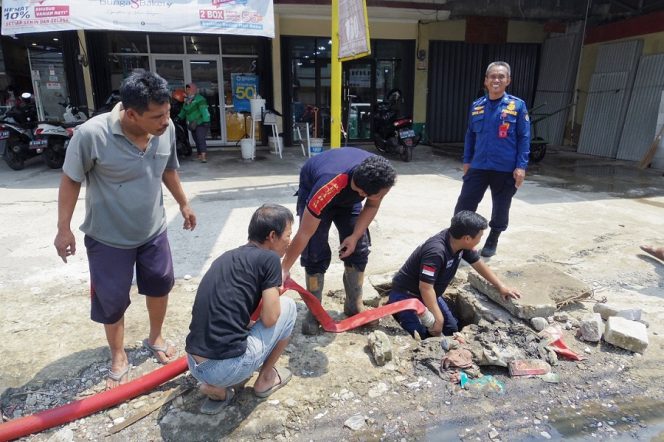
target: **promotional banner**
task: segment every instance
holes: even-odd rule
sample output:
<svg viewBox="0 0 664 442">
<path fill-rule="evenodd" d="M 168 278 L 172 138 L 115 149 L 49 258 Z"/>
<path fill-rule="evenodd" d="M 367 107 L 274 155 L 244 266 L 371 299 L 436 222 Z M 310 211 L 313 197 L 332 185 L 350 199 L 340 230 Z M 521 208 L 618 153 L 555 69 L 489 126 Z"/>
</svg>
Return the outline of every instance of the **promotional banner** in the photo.
<svg viewBox="0 0 664 442">
<path fill-rule="evenodd" d="M 9 35 L 27 33 L 83 29 L 88 30 L 105 30 L 159 32 L 254 35 L 274 38 L 274 17 L 272 0 L 92 0 L 2 0 L 2 35 Z"/>
<path fill-rule="evenodd" d="M 365 0 L 338 0 L 339 12 L 339 60 L 344 61 L 359 58 L 370 54 L 371 52 L 367 10 Z"/>
<path fill-rule="evenodd" d="M 250 99 L 257 98 L 258 86 L 258 76 L 254 74 L 249 74 L 233 73 L 231 76 L 231 86 L 232 90 L 234 111 L 239 112 L 251 112 Z"/>
</svg>

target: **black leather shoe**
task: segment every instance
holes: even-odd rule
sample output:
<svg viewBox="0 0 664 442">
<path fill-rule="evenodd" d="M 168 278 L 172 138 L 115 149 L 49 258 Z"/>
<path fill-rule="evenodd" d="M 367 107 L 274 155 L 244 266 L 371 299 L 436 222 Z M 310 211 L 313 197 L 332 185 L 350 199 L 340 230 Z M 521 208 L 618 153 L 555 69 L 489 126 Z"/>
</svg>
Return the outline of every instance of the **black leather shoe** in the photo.
<svg viewBox="0 0 664 442">
<path fill-rule="evenodd" d="M 491 231 L 480 253 L 482 257 L 490 257 L 495 255 L 497 250 L 498 240 L 501 232 L 499 231 L 491 230 Z"/>
</svg>

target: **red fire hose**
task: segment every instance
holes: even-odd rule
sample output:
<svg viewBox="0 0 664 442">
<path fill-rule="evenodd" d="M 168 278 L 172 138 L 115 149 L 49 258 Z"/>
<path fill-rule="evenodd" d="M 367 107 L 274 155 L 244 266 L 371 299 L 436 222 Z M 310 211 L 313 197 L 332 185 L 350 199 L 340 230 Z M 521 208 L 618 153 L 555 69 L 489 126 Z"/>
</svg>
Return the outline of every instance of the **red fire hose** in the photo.
<svg viewBox="0 0 664 442">
<path fill-rule="evenodd" d="M 34 433 L 84 417 L 118 404 L 151 390 L 184 372 L 188 369 L 186 357 L 182 357 L 152 372 L 132 381 L 117 387 L 71 403 L 25 417 L 0 424 L 0 442 L 14 439 Z"/>
<path fill-rule="evenodd" d="M 0 442 L 11 440 L 67 423 L 116 405 L 151 390 L 183 373 L 188 369 L 186 357 L 182 357 L 156 370 L 130 382 L 118 386 L 114 388 L 74 402 L 48 410 L 0 424 Z M 406 310 L 414 310 L 419 315 L 423 314 L 427 308 L 418 300 L 414 299 L 403 300 L 361 313 L 337 322 L 332 319 L 315 296 L 289 278 L 284 285 L 284 291 L 291 289 L 297 291 L 307 306 L 322 326 L 325 331 L 336 333 L 347 331 L 366 324 L 382 317 Z M 257 316 L 260 306 L 252 317 Z"/>
</svg>

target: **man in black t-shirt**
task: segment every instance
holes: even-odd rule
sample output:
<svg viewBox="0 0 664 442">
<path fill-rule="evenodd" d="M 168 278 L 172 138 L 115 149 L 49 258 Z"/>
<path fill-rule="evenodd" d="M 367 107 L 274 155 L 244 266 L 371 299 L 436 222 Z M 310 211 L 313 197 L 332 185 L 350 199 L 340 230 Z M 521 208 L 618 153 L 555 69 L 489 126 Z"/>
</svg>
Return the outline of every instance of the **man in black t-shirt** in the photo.
<svg viewBox="0 0 664 442">
<path fill-rule="evenodd" d="M 201 384 L 200 390 L 208 396 L 201 408 L 201 412 L 208 414 L 218 413 L 231 401 L 235 393 L 232 387 L 245 381 L 260 367 L 260 372 L 254 384 L 254 393 L 263 399 L 286 384 L 292 376 L 289 370 L 275 365 L 288 343 L 295 323 L 297 311 L 294 301 L 288 297 L 280 297 L 279 288 L 282 284 L 281 259 L 289 245 L 294 217 L 289 210 L 280 205 L 266 204 L 257 209 L 253 215 L 248 228 L 249 240 L 247 244 L 224 253 L 214 261 L 202 279 L 197 292 L 193 308 L 189 334 L 186 339 L 186 350 L 190 372 Z M 257 308 L 261 308 L 259 319 L 251 322 L 251 315 Z"/>
<path fill-rule="evenodd" d="M 405 330 L 413 336 L 417 333 L 423 339 L 441 334 L 450 335 L 458 330 L 457 321 L 442 296 L 445 290 L 455 275 L 462 258 L 472 266 L 479 274 L 496 287 L 504 299 L 521 297 L 517 290 L 505 286 L 481 259 L 475 248 L 480 242 L 484 231 L 488 226 L 486 219 L 472 211 L 461 211 L 452 218 L 450 228 L 442 231 L 427 240 L 415 250 L 394 277 L 388 303 L 396 302 L 404 299 L 417 298 L 423 302 L 435 318 L 435 324 L 428 329 L 422 324 L 414 311 L 405 311 L 392 315 Z"/>
<path fill-rule="evenodd" d="M 283 274 L 287 276 L 298 255 L 306 273 L 306 288 L 321 301 L 325 274 L 333 256 L 327 239 L 332 222 L 338 230 L 340 242 L 338 256 L 344 263 L 343 283 L 346 294 L 343 311 L 348 317 L 363 311 L 362 290 L 364 273 L 368 260 L 370 242 L 368 227 L 378 211 L 383 198 L 395 184 L 396 172 L 387 159 L 356 148 L 346 147 L 327 151 L 307 160 L 300 172 L 297 206 L 297 214 L 300 218 L 300 225 L 282 262 Z M 320 325 L 309 311 L 302 326 L 303 334 L 311 335 L 318 332 Z"/>
</svg>

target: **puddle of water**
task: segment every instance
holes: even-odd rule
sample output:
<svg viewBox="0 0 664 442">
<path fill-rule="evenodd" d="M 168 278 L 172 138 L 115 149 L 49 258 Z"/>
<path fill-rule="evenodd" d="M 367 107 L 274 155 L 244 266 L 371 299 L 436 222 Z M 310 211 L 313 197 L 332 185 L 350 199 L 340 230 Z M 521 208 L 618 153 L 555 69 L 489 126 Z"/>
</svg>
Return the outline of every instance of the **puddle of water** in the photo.
<svg viewBox="0 0 664 442">
<path fill-rule="evenodd" d="M 565 408 L 551 412 L 549 422 L 559 435 L 565 439 L 572 438 L 580 440 L 598 430 L 598 422 L 603 426 L 610 424 L 619 434 L 628 431 L 636 424 L 646 424 L 648 427 L 637 432 L 647 440 L 660 434 L 664 431 L 664 402 L 644 397 L 633 397 L 628 400 L 618 401 L 614 404 L 589 403 L 577 409 Z"/>
</svg>

